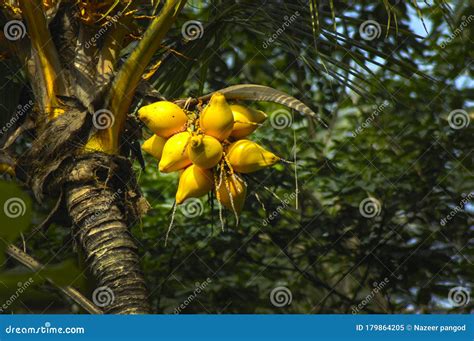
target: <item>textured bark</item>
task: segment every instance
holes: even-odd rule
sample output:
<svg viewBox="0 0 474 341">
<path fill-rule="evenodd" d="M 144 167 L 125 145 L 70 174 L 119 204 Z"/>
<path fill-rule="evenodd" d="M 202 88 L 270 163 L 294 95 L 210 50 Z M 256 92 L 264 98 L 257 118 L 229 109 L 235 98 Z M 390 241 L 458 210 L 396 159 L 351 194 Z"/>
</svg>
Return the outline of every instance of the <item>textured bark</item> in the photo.
<svg viewBox="0 0 474 341">
<path fill-rule="evenodd" d="M 103 179 L 94 172 L 89 172 L 97 166 L 92 157 L 89 163 L 86 158 L 75 165 L 70 174 L 69 180 L 65 187 L 65 197 L 69 214 L 73 222 L 75 239 L 83 250 L 92 271 L 98 282 L 98 287 L 104 287 L 111 290 L 112 296 L 107 298 L 106 304 L 102 307 L 106 313 L 121 314 L 140 314 L 149 313 L 150 309 L 147 300 L 147 291 L 142 273 L 140 269 L 136 243 L 127 226 L 127 218 L 125 214 L 123 201 L 128 191 L 125 184 L 111 180 L 108 173 Z"/>
<path fill-rule="evenodd" d="M 62 115 L 55 120 L 37 124 L 37 136 L 28 152 L 18 159 L 15 165 L 16 176 L 31 188 L 40 203 L 45 196 L 60 200 L 46 222 L 61 218 L 72 223 L 75 240 L 82 249 L 93 274 L 97 278 L 98 286 L 94 301 L 107 313 L 122 314 L 133 314 L 150 313 L 143 276 L 140 270 L 136 244 L 128 228 L 134 224 L 150 208 L 140 192 L 129 160 L 120 156 L 101 153 L 84 153 L 82 147 L 87 140 L 91 126 L 88 113 L 73 100 L 63 100 L 70 105 L 66 114 Z"/>
</svg>

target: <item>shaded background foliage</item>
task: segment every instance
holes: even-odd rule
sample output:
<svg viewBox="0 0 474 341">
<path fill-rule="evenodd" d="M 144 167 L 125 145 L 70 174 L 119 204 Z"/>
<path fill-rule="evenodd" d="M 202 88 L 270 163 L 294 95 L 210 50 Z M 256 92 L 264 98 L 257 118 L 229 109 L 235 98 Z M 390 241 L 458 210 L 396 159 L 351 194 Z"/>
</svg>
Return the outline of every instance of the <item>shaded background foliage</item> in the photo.
<svg viewBox="0 0 474 341">
<path fill-rule="evenodd" d="M 472 289 L 473 267 L 473 200 L 444 225 L 440 222 L 473 191 L 473 123 L 462 129 L 453 129 L 448 123 L 448 114 L 457 109 L 465 110 L 474 121 L 472 106 L 472 23 L 447 44 L 447 38 L 473 13 L 467 1 L 453 1 L 448 12 L 444 1 L 431 6 L 401 3 L 394 5 L 387 1 L 347 2 L 319 3 L 317 19 L 307 3 L 274 1 L 192 2 L 165 43 L 181 54 L 165 49 L 163 62 L 151 83 L 166 97 L 175 98 L 206 93 L 232 84 L 253 83 L 268 85 L 291 94 L 305 102 L 320 114 L 327 126 L 309 121 L 298 113 L 291 113 L 292 125 L 278 130 L 268 122 L 254 133 L 253 139 L 289 161 L 297 157 L 298 203 L 282 204 L 281 199 L 294 198 L 296 185 L 294 165 L 285 163 L 246 177 L 249 187 L 247 201 L 238 227 L 231 212 L 226 212 L 223 232 L 213 197 L 196 201 L 197 213 L 179 208 L 168 245 L 164 247 L 164 237 L 170 221 L 177 175 L 159 174 L 154 160 L 148 158 L 145 172 L 135 165 L 140 184 L 153 209 L 133 230 L 138 242 L 151 295 L 152 306 L 159 312 L 173 313 L 183 302 L 187 302 L 181 313 L 349 313 L 374 290 L 374 283 L 389 282 L 358 313 L 453 312 L 471 312 L 472 302 L 456 308 L 448 299 L 449 289 L 458 286 Z M 39 260 L 57 262 L 74 256 L 69 229 L 54 224 L 49 230 L 25 237 L 28 247 Z M 16 312 L 78 311 L 48 287 L 31 301 L 26 297 L 12 308 Z M 181 25 L 190 19 L 203 21 L 204 35 L 199 39 L 186 43 L 181 34 Z M 359 26 L 368 19 L 381 23 L 381 36 L 369 42 L 360 37 Z M 269 297 L 272 289 L 286 286 L 292 292 L 292 303 L 283 307 L 273 306 Z M 359 205 L 366 198 L 377 198 L 381 208 L 377 216 L 368 219 L 361 214 Z M 296 10 L 299 18 L 271 44 L 263 45 Z M 266 103 L 252 103 L 272 116 L 278 114 L 282 107 Z M 47 204 L 37 208 L 35 224 L 47 211 Z M 209 284 L 195 297 L 194 290 L 209 277 Z M 86 292 L 95 286 L 81 287 Z M 394 25 L 395 12 L 398 30 Z"/>
</svg>

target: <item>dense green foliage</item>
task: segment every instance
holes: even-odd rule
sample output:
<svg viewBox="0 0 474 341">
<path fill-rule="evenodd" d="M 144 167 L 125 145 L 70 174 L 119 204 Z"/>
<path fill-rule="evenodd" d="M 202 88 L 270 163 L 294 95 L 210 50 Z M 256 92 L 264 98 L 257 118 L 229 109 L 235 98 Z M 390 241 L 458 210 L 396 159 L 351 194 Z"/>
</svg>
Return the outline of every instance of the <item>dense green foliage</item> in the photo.
<svg viewBox="0 0 474 341">
<path fill-rule="evenodd" d="M 164 312 L 173 312 L 195 290 L 197 282 L 203 282 L 209 277 L 212 281 L 183 312 L 236 313 L 288 312 L 295 313 L 324 312 L 348 313 L 374 289 L 373 282 L 379 283 L 388 278 L 388 285 L 360 312 L 426 312 L 445 311 L 453 308 L 448 299 L 448 291 L 457 285 L 470 288 L 472 276 L 472 211 L 463 210 L 443 227 L 439 222 L 473 190 L 472 126 L 458 130 L 451 129 L 446 116 L 454 109 L 469 110 L 468 96 L 473 81 L 462 83 L 461 79 L 469 79 L 472 60 L 467 30 L 444 48 L 440 46 L 450 30 L 438 10 L 427 9 L 422 16 L 431 30 L 424 41 L 384 35 L 368 44 L 382 51 L 388 39 L 399 47 L 397 53 L 435 80 L 412 75 L 404 78 L 377 69 L 372 76 L 364 75 L 366 93 L 359 95 L 323 74 L 316 73 L 277 43 L 266 50 L 261 49 L 259 36 L 235 28 L 231 40 L 223 33 L 226 42 L 209 59 L 205 87 L 213 90 L 227 84 L 248 83 L 266 84 L 293 94 L 319 110 L 329 125 L 327 129 L 294 113 L 293 125 L 277 131 L 269 122 L 252 137 L 289 161 L 293 160 L 294 142 L 298 161 L 299 207 L 295 208 L 295 199 L 288 205 L 278 199 L 294 198 L 295 187 L 294 166 L 284 164 L 246 178 L 250 189 L 240 226 L 236 227 L 231 213 L 227 212 L 225 230 L 221 232 L 218 210 L 213 200 L 201 199 L 203 210 L 199 216 L 189 218 L 179 210 L 168 248 L 163 246 L 163 236 L 168 225 L 177 178 L 158 174 L 152 160 L 141 178 L 141 183 L 155 210 L 135 233 L 143 244 L 145 271 L 153 291 L 154 305 Z M 277 286 L 286 286 L 293 294 L 292 304 L 283 308 L 272 306 L 269 293 Z M 381 204 L 380 215 L 366 219 L 359 211 L 359 204 L 367 197 L 375 197 Z M 374 12 L 359 12 L 359 18 L 373 18 L 382 23 L 386 22 L 388 13 L 381 9 Z M 258 103 L 267 113 L 279 115 L 281 107 Z M 420 19 L 413 13 L 398 24 L 408 28 L 410 20 L 418 25 Z M 462 16 L 470 13 L 458 9 L 453 26 L 458 27 Z M 195 88 L 199 83 L 194 78 L 185 84 L 185 88 Z M 465 305 L 455 311 L 469 311 L 473 305 Z M 277 211 L 275 220 L 264 220 Z M 359 126 L 363 130 L 352 137 Z M 303 56 L 307 47 L 300 46 Z M 299 39 L 289 35 L 285 39 Z"/>
</svg>

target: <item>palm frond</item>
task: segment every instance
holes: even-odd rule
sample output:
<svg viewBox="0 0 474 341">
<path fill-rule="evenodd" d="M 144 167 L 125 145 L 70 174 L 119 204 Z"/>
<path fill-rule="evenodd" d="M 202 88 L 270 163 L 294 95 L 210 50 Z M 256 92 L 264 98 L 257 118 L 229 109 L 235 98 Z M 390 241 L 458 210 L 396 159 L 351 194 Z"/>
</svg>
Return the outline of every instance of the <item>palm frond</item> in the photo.
<svg viewBox="0 0 474 341">
<path fill-rule="evenodd" d="M 371 1 L 366 5 L 354 4 L 346 5 L 329 1 L 292 2 L 290 3 L 274 0 L 268 1 L 244 1 L 234 6 L 225 2 L 215 1 L 200 13 L 199 17 L 208 17 L 212 19 L 204 23 L 204 33 L 201 39 L 184 42 L 180 34 L 175 34 L 166 43 L 190 59 L 188 60 L 169 54 L 164 58 L 158 74 L 152 80 L 157 89 L 166 96 L 176 97 L 181 94 L 185 80 L 202 72 L 201 64 L 220 58 L 220 53 L 216 53 L 215 45 L 220 52 L 229 48 L 234 44 L 249 50 L 253 47 L 256 55 L 262 55 L 272 64 L 276 57 L 285 54 L 297 59 L 305 67 L 313 71 L 314 76 L 328 76 L 357 94 L 366 94 L 367 83 L 376 83 L 381 91 L 385 91 L 376 76 L 376 72 L 387 72 L 407 78 L 414 76 L 431 78 L 425 74 L 411 61 L 401 55 L 405 43 L 418 50 L 423 49 L 424 45 L 422 38 L 411 30 L 407 23 L 408 14 L 407 5 L 416 8 L 414 4 L 387 5 L 387 1 Z M 385 30 L 386 34 L 379 33 L 379 38 L 372 40 L 364 40 L 359 29 L 367 20 L 376 20 L 380 30 Z M 369 5 L 373 13 L 383 13 L 383 20 L 367 11 Z M 269 46 L 263 47 L 264 43 L 276 35 L 277 36 Z M 445 11 L 443 4 L 435 4 L 440 10 Z M 194 13 L 190 13 L 190 20 Z M 296 20 L 289 20 L 294 16 Z"/>
</svg>

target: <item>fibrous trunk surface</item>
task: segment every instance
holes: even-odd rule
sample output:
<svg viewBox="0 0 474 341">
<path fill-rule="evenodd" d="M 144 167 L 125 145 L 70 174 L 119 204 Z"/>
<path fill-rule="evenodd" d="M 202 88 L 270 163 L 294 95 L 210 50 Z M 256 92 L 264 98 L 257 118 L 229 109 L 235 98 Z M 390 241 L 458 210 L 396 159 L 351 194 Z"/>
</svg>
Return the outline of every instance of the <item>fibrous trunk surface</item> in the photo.
<svg viewBox="0 0 474 341">
<path fill-rule="evenodd" d="M 45 195 L 62 200 L 63 205 L 57 205 L 67 211 L 76 243 L 82 249 L 92 273 L 97 281 L 97 288 L 93 295 L 93 301 L 103 309 L 105 313 L 124 314 L 141 314 L 151 312 L 147 299 L 148 295 L 143 275 L 140 269 L 136 241 L 129 230 L 149 208 L 148 204 L 141 194 L 137 184 L 130 161 L 123 157 L 101 153 L 82 153 L 80 147 L 87 137 L 88 128 L 85 111 L 71 110 L 70 112 L 45 126 L 37 138 L 33 141 L 31 149 L 16 164 L 16 175 L 31 187 L 40 203 Z"/>
</svg>

